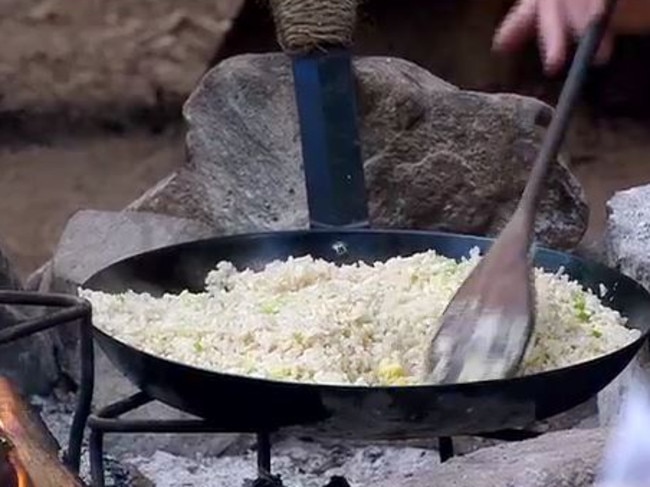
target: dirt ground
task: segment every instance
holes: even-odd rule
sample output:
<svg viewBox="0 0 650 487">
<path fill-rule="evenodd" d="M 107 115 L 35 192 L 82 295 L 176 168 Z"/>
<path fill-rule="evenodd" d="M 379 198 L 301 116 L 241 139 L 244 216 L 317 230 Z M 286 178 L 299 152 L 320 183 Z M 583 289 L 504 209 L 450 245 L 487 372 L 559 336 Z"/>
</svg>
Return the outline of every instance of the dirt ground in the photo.
<svg viewBox="0 0 650 487">
<path fill-rule="evenodd" d="M 25 277 L 49 257 L 67 219 L 78 209 L 120 209 L 178 165 L 184 156 L 182 125 L 178 119 L 179 106 L 198 81 L 240 2 L 231 0 L 0 0 L 0 180 L 0 240 Z M 647 127 L 642 124 L 611 122 L 579 128 L 571 143 L 576 172 L 585 186 L 593 214 L 590 238 L 601 232 L 604 220 L 604 202 L 616 190 L 650 181 L 650 145 Z M 601 156 L 597 163 L 582 155 L 596 152 Z"/>
<path fill-rule="evenodd" d="M 0 240 L 23 274 L 27 275 L 48 258 L 67 219 L 79 208 L 119 209 L 173 169 L 183 158 L 183 136 L 179 118 L 180 106 L 206 69 L 209 60 L 239 5 L 237 0 L 42 0 L 0 0 L 0 175 Z"/>
<path fill-rule="evenodd" d="M 17 150 L 0 150 L 0 162 L 2 173 L 0 181 L 0 230 L 5 248 L 14 259 L 22 276 L 38 268 L 49 256 L 68 218 L 78 209 L 96 209 L 119 210 L 153 184 L 164 177 L 183 159 L 183 137 L 179 130 L 170 129 L 158 136 L 143 132 L 126 135 L 101 135 L 80 141 L 75 139 L 61 140 L 47 146 L 34 145 Z"/>
<path fill-rule="evenodd" d="M 60 109 L 62 105 L 74 106 L 81 111 L 118 104 L 126 106 L 153 104 L 162 96 L 177 95 L 184 96 L 191 91 L 220 38 L 230 25 L 229 20 L 240 6 L 237 0 L 84 0 L 0 0 L 0 31 L 3 35 L 0 50 L 0 81 L 3 111 L 30 108 L 42 111 Z"/>
<path fill-rule="evenodd" d="M 574 173 L 583 185 L 590 208 L 590 225 L 584 239 L 587 242 L 593 241 L 601 236 L 606 224 L 606 203 L 616 191 L 650 183 L 650 122 L 610 120 L 597 123 L 583 121 L 575 124 L 569 142 L 569 148 L 572 162 L 571 166 Z M 599 159 L 593 159 L 593 154 L 597 154 Z"/>
</svg>

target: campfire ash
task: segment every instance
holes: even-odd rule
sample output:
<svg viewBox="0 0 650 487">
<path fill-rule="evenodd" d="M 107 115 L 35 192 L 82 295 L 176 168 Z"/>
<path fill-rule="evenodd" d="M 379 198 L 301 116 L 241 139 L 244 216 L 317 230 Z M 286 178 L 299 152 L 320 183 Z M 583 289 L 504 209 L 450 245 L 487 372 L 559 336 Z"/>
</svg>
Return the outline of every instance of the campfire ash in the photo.
<svg viewBox="0 0 650 487">
<path fill-rule="evenodd" d="M 336 444 L 324 444 L 293 439 L 285 439 L 274 443 L 272 467 L 279 475 L 280 487 L 346 487 L 344 480 L 353 486 L 373 485 L 385 478 L 390 478 L 403 472 L 415 472 L 439 463 L 437 450 L 401 446 L 352 446 Z M 276 487 L 269 478 L 266 485 L 257 479 L 255 448 L 250 448 L 238 454 L 218 456 L 173 454 L 161 449 L 150 454 L 141 454 L 135 449 L 130 452 L 109 452 L 105 461 L 107 487 L 177 487 L 181 485 L 188 487 Z M 61 396 L 57 398 L 32 398 L 32 403 L 36 406 L 48 427 L 62 446 L 66 444 L 74 406 L 73 397 Z M 81 465 L 81 477 L 89 482 L 89 467 L 87 451 L 85 447 Z"/>
</svg>

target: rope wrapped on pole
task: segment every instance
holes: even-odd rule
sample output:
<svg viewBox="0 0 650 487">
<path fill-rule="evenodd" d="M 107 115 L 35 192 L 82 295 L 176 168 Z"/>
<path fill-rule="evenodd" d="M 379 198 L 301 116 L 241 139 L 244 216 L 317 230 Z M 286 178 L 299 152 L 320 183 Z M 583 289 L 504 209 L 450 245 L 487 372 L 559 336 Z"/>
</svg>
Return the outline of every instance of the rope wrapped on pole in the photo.
<svg viewBox="0 0 650 487">
<path fill-rule="evenodd" d="M 299 54 L 330 46 L 351 47 L 357 16 L 357 8 L 358 0 L 270 0 L 271 6 L 276 27 L 278 41 L 285 52 L 292 54 Z"/>
</svg>

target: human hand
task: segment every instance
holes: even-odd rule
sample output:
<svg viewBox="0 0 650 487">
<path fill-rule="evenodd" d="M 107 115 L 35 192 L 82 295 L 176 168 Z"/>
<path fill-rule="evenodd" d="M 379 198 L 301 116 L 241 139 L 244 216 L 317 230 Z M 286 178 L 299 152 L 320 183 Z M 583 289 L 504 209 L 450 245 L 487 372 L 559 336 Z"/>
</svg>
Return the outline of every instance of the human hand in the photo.
<svg viewBox="0 0 650 487">
<path fill-rule="evenodd" d="M 537 34 L 541 54 L 546 72 L 550 75 L 556 74 L 566 63 L 571 40 L 576 40 L 582 36 L 593 20 L 603 13 L 605 6 L 605 0 L 518 0 L 495 34 L 494 41 L 494 48 L 501 52 L 515 52 L 524 46 L 527 41 Z M 606 36 L 596 56 L 596 63 L 605 63 L 611 55 L 613 44 L 613 36 L 610 31 Z"/>
</svg>

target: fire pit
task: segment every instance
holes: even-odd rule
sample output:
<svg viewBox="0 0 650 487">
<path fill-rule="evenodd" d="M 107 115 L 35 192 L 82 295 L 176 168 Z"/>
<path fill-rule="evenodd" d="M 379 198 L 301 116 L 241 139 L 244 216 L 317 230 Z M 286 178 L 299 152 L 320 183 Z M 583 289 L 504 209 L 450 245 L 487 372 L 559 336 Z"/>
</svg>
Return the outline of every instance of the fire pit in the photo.
<svg viewBox="0 0 650 487">
<path fill-rule="evenodd" d="M 91 308 L 86 301 L 69 296 L 10 291 L 0 291 L 0 304 L 19 306 L 37 306 L 57 309 L 41 317 L 17 324 L 0 332 L 0 345 L 8 344 L 27 336 L 59 326 L 77 323 L 81 346 L 81 381 L 65 461 L 71 472 L 78 473 L 81 460 L 82 439 L 86 423 L 91 430 L 89 449 L 92 483 L 93 487 L 102 487 L 104 483 L 104 461 L 103 438 L 106 433 L 136 434 L 141 433 L 195 433 L 256 432 L 254 428 L 250 429 L 217 427 L 205 420 L 131 420 L 119 419 L 123 415 L 153 401 L 146 393 L 140 392 L 107 407 L 93 415 L 89 415 L 94 387 L 94 354 L 92 340 Z M 14 406 L 8 405 L 8 401 L 18 402 L 17 396 L 8 385 L 0 381 L 0 480 L 3 486 L 12 487 L 82 487 L 82 483 L 57 461 L 51 449 L 34 439 L 48 434 L 44 427 L 37 424 L 29 416 L 26 404 L 19 410 Z M 257 432 L 257 462 L 259 477 L 250 487 L 274 487 L 282 485 L 281 481 L 271 474 L 271 449 L 270 432 Z M 30 436 L 25 457 L 20 455 L 10 435 L 3 435 L 3 421 L 7 418 L 19 424 Z M 453 447 L 450 438 L 440 439 L 440 455 L 444 460 L 453 456 Z M 494 435 L 510 440 L 523 439 L 537 434 L 521 432 L 513 434 Z M 330 487 L 344 487 L 349 485 L 343 477 L 334 477 L 326 485 Z M 21 413 L 15 418 L 9 414 Z M 43 450 L 38 450 L 34 445 L 41 446 Z M 38 478 L 41 482 L 35 483 L 34 478 Z"/>
<path fill-rule="evenodd" d="M 82 377 L 73 424 L 70 434 L 70 441 L 66 456 L 66 462 L 72 472 L 78 472 L 81 454 L 81 442 L 85 424 L 89 425 L 90 433 L 89 453 L 91 466 L 92 486 L 104 487 L 104 462 L 103 439 L 106 434 L 187 433 L 206 433 L 245 432 L 257 434 L 257 469 L 259 477 L 249 487 L 278 487 L 282 485 L 281 479 L 274 476 L 271 470 L 271 435 L 274 429 L 261 429 L 254 423 L 250 423 L 248 428 L 240 423 L 229 428 L 227 420 L 220 423 L 214 420 L 139 420 L 123 419 L 122 416 L 155 400 L 154 396 L 142 391 L 112 404 L 93 415 L 89 415 L 94 383 L 94 357 L 91 333 L 91 310 L 88 304 L 74 297 L 14 292 L 1 292 L 0 303 L 5 304 L 32 306 L 46 306 L 59 308 L 54 312 L 4 330 L 0 335 L 0 345 L 55 326 L 77 322 L 81 343 Z M 516 428 L 503 431 L 489 431 L 483 434 L 477 430 L 475 436 L 510 441 L 519 441 L 539 436 L 541 432 L 525 428 Z M 628 312 L 634 309 L 631 303 L 645 295 L 631 280 L 621 277 L 613 271 L 609 271 L 619 282 L 619 290 L 627 300 Z M 444 436 L 438 439 L 440 460 L 445 461 L 455 455 L 452 437 Z M 347 485 L 346 479 L 339 478 L 323 479 L 323 486 L 339 487 Z M 581 378 L 569 382 L 574 384 L 591 382 L 594 368 L 587 368 Z M 556 408 L 569 408 L 570 404 L 556 402 Z M 588 272 L 584 268 L 574 267 L 574 272 Z M 635 303 L 643 310 L 643 299 Z M 262 398 L 257 398 L 256 405 L 263 403 Z M 618 367 L 608 373 L 614 376 Z M 591 395 L 585 391 L 584 400 Z M 603 385 L 610 379 L 602 379 Z M 621 365 L 628 359 L 627 354 Z M 628 354 L 634 355 L 632 348 Z M 432 392 L 428 397 L 436 397 Z M 32 487 L 42 487 L 37 483 Z M 66 485 L 59 483 L 57 487 Z"/>
<path fill-rule="evenodd" d="M 57 451 L 48 432 L 38 418 L 34 415 L 8 382 L 0 378 L 0 484 L 12 487 L 81 487 L 83 483 L 58 461 Z M 0 304 L 19 306 L 36 306 L 56 309 L 42 317 L 23 322 L 0 331 L 0 346 L 60 325 L 78 322 L 83 361 L 81 372 L 83 378 L 79 391 L 76 410 L 69 438 L 66 462 L 72 472 L 78 473 L 80 462 L 83 433 L 91 406 L 94 381 L 94 359 L 91 326 L 91 310 L 89 304 L 80 299 L 71 296 L 49 295 L 10 291 L 0 291 Z"/>
<path fill-rule="evenodd" d="M 564 269 L 570 278 L 597 293 L 601 285 L 608 290 L 603 301 L 629 319 L 626 326 L 642 331 L 639 340 L 606 356 L 565 368 L 508 380 L 439 386 L 389 387 L 354 387 L 272 381 L 210 371 L 154 356 L 95 328 L 95 338 L 115 366 L 141 391 L 105 408 L 89 418 L 92 480 L 99 487 L 103 485 L 103 438 L 106 433 L 256 433 L 259 485 L 280 485 L 271 472 L 271 433 L 280 430 L 301 436 L 392 440 L 422 437 L 437 438 L 442 462 L 454 456 L 452 436 L 465 435 L 516 441 L 537 436 L 537 432 L 528 430 L 531 424 L 569 410 L 594 396 L 622 371 L 643 344 L 650 324 L 650 296 L 640 285 L 614 271 L 561 253 L 541 249 L 535 256 L 535 265 L 553 273 Z M 109 266 L 83 283 L 84 288 L 111 293 L 131 291 L 159 294 L 201 289 L 206 274 L 220 261 L 230 261 L 238 268 L 260 269 L 269 262 L 307 255 L 339 264 L 383 261 L 396 256 L 407 256 L 430 249 L 458 261 L 476 247 L 485 252 L 492 243 L 488 239 L 431 232 L 362 229 L 367 212 L 361 168 L 348 168 L 358 159 L 348 144 L 351 131 L 339 138 L 313 127 L 327 127 L 343 118 L 347 128 L 356 114 L 331 93 L 338 90 L 350 94 L 351 62 L 348 54 L 335 50 L 294 64 L 295 78 L 306 75 L 297 89 L 306 177 L 311 230 L 242 235 L 190 242 L 137 255 Z M 203 419 L 192 420 L 129 420 L 121 416 L 156 400 Z M 341 22 L 344 33 L 340 44 L 346 45 L 353 24 L 348 17 Z M 328 89 L 318 83 L 339 69 L 339 75 Z M 330 100 L 330 105 L 311 107 L 308 100 Z M 343 193 L 349 198 L 344 205 L 333 204 Z M 287 1 L 285 5 L 294 8 L 307 3 Z M 331 12 L 337 12 L 338 0 Z M 311 89 L 312 97 L 303 96 Z M 343 1 L 348 7 L 355 2 Z"/>
<path fill-rule="evenodd" d="M 257 432 L 257 462 L 259 477 L 250 487 L 281 487 L 281 480 L 271 474 L 271 448 L 270 433 L 241 428 L 231 429 L 203 420 L 133 420 L 119 419 L 123 415 L 153 401 L 146 393 L 140 392 L 113 404 L 93 415 L 89 415 L 94 382 L 94 357 L 91 333 L 91 310 L 87 303 L 74 297 L 65 296 L 3 291 L 0 295 L 0 303 L 18 306 L 43 306 L 59 308 L 54 312 L 4 330 L 0 334 L 0 346 L 54 327 L 77 322 L 81 345 L 82 376 L 74 419 L 65 460 L 71 471 L 78 472 L 81 458 L 81 449 L 84 427 L 87 423 L 91 431 L 89 449 L 93 487 L 102 487 L 104 483 L 104 465 L 103 436 L 108 433 L 134 434 L 155 433 L 198 433 Z M 11 441 L 3 441 L 0 445 L 0 477 L 8 483 L 1 484 L 13 487 L 41 487 L 41 484 L 30 484 L 27 475 L 29 468 L 13 455 Z M 58 487 L 75 487 L 83 485 L 67 473 L 67 471 L 54 462 L 48 468 L 42 467 L 42 471 L 58 473 L 54 485 Z M 484 436 L 511 441 L 516 441 L 536 436 L 540 433 L 532 431 L 505 431 Z M 440 438 L 439 443 L 441 460 L 447 460 L 453 456 L 453 444 L 451 438 Z M 330 487 L 344 487 L 349 485 L 343 477 L 324 479 L 323 485 Z M 69 483 L 61 483 L 60 479 L 65 477 Z"/>
<path fill-rule="evenodd" d="M 567 368 L 510 380 L 445 386 L 385 387 L 351 387 L 269 381 L 217 373 L 184 365 L 140 351 L 96 329 L 96 339 L 113 363 L 143 391 L 107 407 L 88 419 L 91 430 L 91 461 L 94 482 L 102 486 L 102 440 L 105 433 L 255 433 L 258 437 L 258 468 L 261 479 L 271 475 L 271 446 L 269 434 L 281 430 L 301 436 L 367 439 L 407 439 L 421 437 L 438 438 L 441 461 L 447 460 L 455 454 L 451 436 L 464 435 L 514 441 L 535 437 L 539 434 L 526 428 L 536 421 L 545 419 L 575 407 L 592 397 L 618 375 L 634 356 L 645 339 L 650 309 L 650 297 L 638 284 L 614 271 L 555 252 L 539 250 L 535 262 L 550 271 L 565 269 L 569 276 L 594 289 L 602 284 L 611 291 L 605 301 L 628 317 L 628 325 L 643 330 L 642 338 L 613 354 Z M 158 293 L 196 288 L 209 269 L 231 249 L 237 249 L 237 265 L 255 267 L 250 259 L 267 261 L 300 254 L 306 249 L 320 249 L 324 258 L 338 262 L 327 250 L 332 248 L 322 233 L 289 232 L 263 236 L 246 236 L 207 240 L 168 247 L 123 260 L 92 277 L 83 287 L 117 293 L 130 289 L 144 291 L 156 288 Z M 421 232 L 401 232 L 341 231 L 331 243 L 345 242 L 346 251 L 337 258 L 352 261 L 367 257 L 367 248 L 375 248 L 380 261 L 397 246 L 405 254 L 431 247 L 452 258 L 460 258 L 474 246 L 484 249 L 491 243 L 487 239 Z M 155 400 L 206 419 L 186 421 L 128 420 L 119 417 Z M 255 251 L 261 238 L 268 242 L 263 258 Z"/>
</svg>

